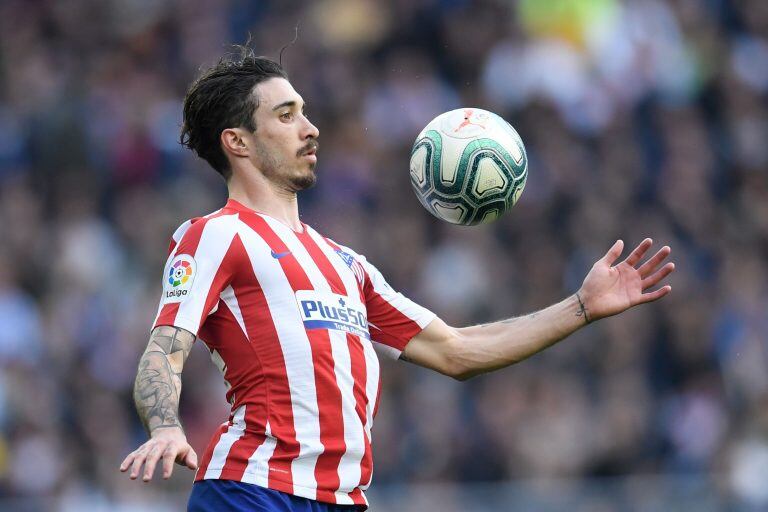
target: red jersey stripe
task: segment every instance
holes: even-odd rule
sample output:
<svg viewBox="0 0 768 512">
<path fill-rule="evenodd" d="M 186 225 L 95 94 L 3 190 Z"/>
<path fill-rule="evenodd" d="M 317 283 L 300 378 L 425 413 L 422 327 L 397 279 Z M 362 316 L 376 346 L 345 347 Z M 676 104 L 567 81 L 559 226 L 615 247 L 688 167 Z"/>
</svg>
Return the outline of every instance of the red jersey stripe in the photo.
<svg viewBox="0 0 768 512">
<path fill-rule="evenodd" d="M 370 480 L 372 454 L 369 433 L 366 429 L 368 399 L 366 390 L 367 380 L 367 366 L 363 343 L 371 343 L 367 340 L 363 341 L 359 336 L 347 333 L 346 338 L 346 345 L 350 358 L 350 368 L 353 380 L 352 391 L 355 402 L 355 412 L 359 422 L 363 427 L 363 431 L 359 433 L 363 447 L 363 453 L 361 458 L 360 477 L 357 484 Z M 319 269 L 329 282 L 336 283 L 349 296 L 354 296 L 361 293 L 361 289 L 357 280 L 351 277 L 342 279 L 337 269 L 343 265 L 351 269 L 352 265 L 357 262 L 343 259 L 338 253 L 342 249 L 327 242 L 329 241 L 307 227 L 307 233 L 313 236 L 299 236 L 300 240 L 318 265 Z"/>
<path fill-rule="evenodd" d="M 326 237 L 322 237 L 319 233 L 317 236 L 319 237 L 329 246 L 336 252 L 343 251 L 343 248 L 330 239 Z M 360 297 L 361 302 L 365 304 L 365 298 L 363 290 L 363 282 L 357 282 L 357 287 Z M 351 292 L 348 290 L 350 294 Z"/>
<path fill-rule="evenodd" d="M 223 434 L 227 433 L 231 424 L 232 418 L 230 415 L 229 421 L 222 424 L 214 436 L 210 441 L 202 455 L 195 475 L 195 481 L 201 480 L 206 473 L 214 450 L 221 439 Z"/>
<path fill-rule="evenodd" d="M 239 387 L 245 388 L 241 394 L 240 389 L 234 389 L 236 403 L 243 401 L 239 396 L 249 390 L 245 418 L 246 428 L 244 434 L 231 446 L 220 477 L 240 481 L 248 465 L 248 459 L 265 440 L 264 431 L 266 427 L 267 417 L 266 391 L 264 387 L 263 373 L 258 355 L 251 345 L 247 333 L 243 333 L 232 311 L 224 300 L 219 304 L 220 318 L 232 318 L 227 324 L 229 328 L 226 335 L 238 346 L 248 347 L 249 351 L 254 354 L 252 358 L 238 357 L 231 357 L 223 351 L 228 349 L 220 346 L 219 350 L 222 358 L 233 362 L 226 368 L 225 379 L 231 382 L 237 382 Z M 247 329 L 248 324 L 243 322 Z M 237 325 L 237 329 L 231 327 Z"/>
<path fill-rule="evenodd" d="M 318 500 L 336 503 L 333 492 L 339 488 L 338 466 L 342 455 L 345 451 L 344 428 L 341 412 L 341 391 L 335 383 L 334 363 L 328 331 L 324 330 L 312 330 L 307 333 L 310 342 L 315 378 L 320 429 L 320 441 L 324 448 L 323 453 L 318 457 L 315 467 L 315 476 L 318 483 Z M 294 292 L 301 290 L 313 290 L 314 288 L 308 276 L 295 257 L 283 257 L 278 260 Z M 286 242 L 277 234 L 263 217 L 254 214 L 253 218 L 249 217 L 247 223 L 256 230 L 276 254 L 284 254 L 290 252 Z M 328 496 L 320 497 L 324 490 L 330 490 Z"/>
<path fill-rule="evenodd" d="M 258 285 L 243 309 L 243 318 L 252 340 L 256 340 L 258 344 L 254 350 L 260 354 L 264 371 L 268 373 L 267 390 L 271 406 L 268 419 L 273 435 L 279 440 L 269 461 L 269 473 L 268 484 L 270 488 L 290 493 L 294 493 L 291 463 L 300 454 L 300 446 L 297 440 L 292 407 L 292 401 L 284 356 L 272 315 L 263 313 L 270 311 L 262 285 Z M 241 214 L 241 220 L 250 228 L 259 233 L 257 227 L 260 219 L 256 214 Z M 258 277 L 254 274 L 253 278 L 258 282 Z"/>
<path fill-rule="evenodd" d="M 366 363 L 359 337 L 348 333 L 346 337 L 351 360 L 351 368 L 354 380 L 353 391 L 356 403 L 356 411 L 362 424 L 365 425 L 366 421 L 365 409 L 367 402 L 365 390 L 366 374 Z M 354 296 L 356 287 L 351 290 L 352 286 L 344 283 L 326 254 L 313 237 L 309 236 L 308 229 L 299 239 L 306 248 L 317 264 L 324 277 L 335 287 L 338 293 Z M 341 250 L 329 245 L 332 250 Z"/>
<path fill-rule="evenodd" d="M 402 351 L 407 343 L 414 335 L 419 333 L 422 329 L 417 323 L 388 302 L 375 288 L 367 271 L 366 272 L 366 284 L 364 288 L 366 303 L 369 308 L 369 323 L 377 329 L 371 333 L 376 339 Z"/>
</svg>

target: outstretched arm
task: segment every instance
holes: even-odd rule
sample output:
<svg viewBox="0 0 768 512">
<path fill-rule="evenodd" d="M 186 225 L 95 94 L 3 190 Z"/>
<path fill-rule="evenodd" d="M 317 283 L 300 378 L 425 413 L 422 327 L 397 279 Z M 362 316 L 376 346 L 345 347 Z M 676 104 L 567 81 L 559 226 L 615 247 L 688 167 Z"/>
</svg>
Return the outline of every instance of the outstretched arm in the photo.
<svg viewBox="0 0 768 512">
<path fill-rule="evenodd" d="M 675 269 L 673 263 L 662 264 L 672 251 L 666 245 L 640 266 L 641 260 L 652 244 L 652 239 L 646 239 L 632 251 L 626 259 L 616 264 L 623 250 L 623 242 L 618 240 L 605 256 L 594 264 L 577 293 L 552 306 L 534 313 L 493 323 L 463 328 L 450 327 L 437 318 L 408 343 L 401 358 L 462 380 L 516 363 L 556 343 L 590 322 L 620 313 L 633 306 L 659 299 L 671 291 L 671 286 L 667 285 L 649 292 Z"/>
<path fill-rule="evenodd" d="M 139 367 L 134 386 L 134 399 L 139 416 L 150 437 L 148 441 L 126 457 L 120 467 L 121 471 L 127 471 L 131 466 L 130 478 L 135 480 L 144 464 L 143 481 L 149 481 L 152 477 L 156 464 L 162 456 L 163 462 L 163 477 L 167 479 L 171 475 L 174 461 L 193 469 L 197 468 L 197 455 L 187 442 L 179 419 L 178 410 L 181 387 L 181 372 L 195 339 L 194 335 L 184 329 L 168 326 L 160 326 L 153 330 L 147 347 L 139 362 Z"/>
</svg>

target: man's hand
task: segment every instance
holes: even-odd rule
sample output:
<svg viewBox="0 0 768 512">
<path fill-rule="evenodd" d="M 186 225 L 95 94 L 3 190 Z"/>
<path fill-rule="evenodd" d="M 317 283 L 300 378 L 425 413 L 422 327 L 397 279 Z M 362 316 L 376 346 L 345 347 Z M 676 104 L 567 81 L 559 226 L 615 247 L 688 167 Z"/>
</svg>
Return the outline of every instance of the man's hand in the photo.
<svg viewBox="0 0 768 512">
<path fill-rule="evenodd" d="M 653 291 L 647 291 L 657 285 L 675 269 L 674 263 L 662 264 L 672 251 L 668 246 L 664 246 L 642 265 L 638 265 L 645 254 L 654 242 L 649 238 L 642 241 L 629 255 L 626 259 L 615 265 L 623 250 L 623 242 L 619 239 L 605 255 L 593 265 L 577 294 L 581 307 L 580 313 L 584 315 L 587 322 L 589 322 L 620 313 L 636 305 L 660 299 L 671 291 L 671 285 L 666 285 Z"/>
<path fill-rule="evenodd" d="M 172 473 L 174 461 L 193 470 L 197 468 L 197 456 L 187 441 L 179 420 L 178 410 L 181 387 L 181 373 L 187 357 L 195 340 L 195 335 L 181 328 L 170 326 L 159 326 L 152 331 L 148 345 L 139 362 L 139 369 L 134 385 L 134 398 L 139 415 L 145 428 L 150 435 L 150 440 L 128 455 L 120 466 L 120 470 L 124 472 L 131 466 L 130 479 L 136 479 L 144 464 L 143 480 L 147 482 L 151 480 L 158 460 L 163 457 L 163 476 L 166 480 Z"/>
<path fill-rule="evenodd" d="M 122 473 L 132 467 L 129 477 L 136 480 L 144 464 L 143 481 L 148 483 L 153 475 L 157 463 L 162 457 L 163 473 L 163 479 L 169 479 L 172 473 L 174 461 L 193 470 L 197 470 L 197 454 L 187 442 L 185 434 L 180 427 L 171 427 L 167 428 L 157 428 L 153 432 L 150 440 L 145 443 L 125 458 L 120 467 Z"/>
</svg>

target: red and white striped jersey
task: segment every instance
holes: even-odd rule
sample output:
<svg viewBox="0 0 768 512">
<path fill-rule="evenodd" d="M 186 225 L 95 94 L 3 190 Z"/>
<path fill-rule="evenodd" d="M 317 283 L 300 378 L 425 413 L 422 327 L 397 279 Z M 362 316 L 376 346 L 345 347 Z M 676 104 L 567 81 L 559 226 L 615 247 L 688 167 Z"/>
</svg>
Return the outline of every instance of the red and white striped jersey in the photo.
<svg viewBox="0 0 768 512">
<path fill-rule="evenodd" d="M 227 399 L 232 405 L 230 418 L 216 432 L 201 459 L 196 479 L 225 479 L 246 482 L 329 503 L 367 505 L 364 493 L 372 478 L 371 427 L 379 392 L 379 366 L 372 342 L 377 342 L 395 357 L 436 316 L 393 290 L 375 267 L 362 256 L 323 237 L 306 224 L 300 233 L 231 199 L 224 208 L 207 216 L 186 221 L 174 234 L 164 275 L 163 294 L 154 326 L 171 325 L 186 329 L 204 341 L 228 386 Z"/>
</svg>

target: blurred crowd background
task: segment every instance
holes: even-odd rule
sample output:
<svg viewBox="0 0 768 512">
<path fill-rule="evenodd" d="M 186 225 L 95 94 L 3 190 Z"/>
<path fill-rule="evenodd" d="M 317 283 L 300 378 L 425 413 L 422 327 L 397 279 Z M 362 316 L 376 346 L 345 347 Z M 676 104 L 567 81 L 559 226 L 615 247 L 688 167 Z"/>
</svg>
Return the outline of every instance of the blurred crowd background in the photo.
<svg viewBox="0 0 768 512">
<path fill-rule="evenodd" d="M 321 134 L 317 186 L 300 197 L 302 220 L 369 257 L 395 287 L 457 326 L 489 321 L 540 309 L 575 291 L 591 265 L 619 236 L 632 246 L 647 236 L 674 249 L 673 293 L 664 300 L 588 327 L 563 343 L 512 368 L 460 383 L 404 363 L 384 363 L 382 402 L 374 428 L 373 510 L 767 510 L 768 502 L 768 3 L 763 0 L 393 0 L 272 0 L 1 0 L 0 5 L 0 510 L 181 510 L 193 475 L 179 466 L 171 482 L 135 483 L 116 470 L 121 459 L 146 439 L 132 405 L 131 386 L 158 302 L 168 239 L 179 223 L 222 206 L 227 194 L 221 177 L 178 144 L 182 97 L 197 71 L 248 38 L 259 53 L 273 57 L 298 34 L 281 58 Z M 483 107 L 505 116 L 524 138 L 530 160 L 528 185 L 517 207 L 493 225 L 462 228 L 439 222 L 422 209 L 410 189 L 407 160 L 414 137 L 437 113 L 464 106 Z M 181 410 L 189 439 L 199 453 L 227 412 L 222 378 L 198 345 L 185 368 Z"/>
</svg>

